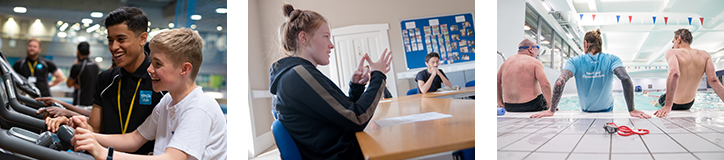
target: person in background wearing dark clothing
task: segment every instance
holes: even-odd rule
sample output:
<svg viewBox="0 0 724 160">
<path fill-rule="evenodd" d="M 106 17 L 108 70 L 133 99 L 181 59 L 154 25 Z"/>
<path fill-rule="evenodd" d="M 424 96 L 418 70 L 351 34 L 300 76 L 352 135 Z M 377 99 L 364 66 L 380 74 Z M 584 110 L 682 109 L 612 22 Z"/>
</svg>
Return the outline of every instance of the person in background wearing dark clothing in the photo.
<svg viewBox="0 0 724 160">
<path fill-rule="evenodd" d="M 88 58 L 90 53 L 89 47 L 90 49 L 89 43 L 85 42 L 81 42 L 77 48 L 77 58 L 76 63 L 74 63 L 71 69 L 70 75 L 66 83 L 68 87 L 74 88 L 73 99 L 73 105 L 55 99 L 51 97 L 45 97 L 37 98 L 35 99 L 43 101 L 47 104 L 58 103 L 64 106 L 68 110 L 55 107 L 49 107 L 38 110 L 38 113 L 46 112 L 46 117 L 69 116 L 81 115 L 90 116 L 93 100 L 93 94 L 97 79 L 100 69 L 96 63 Z"/>
<path fill-rule="evenodd" d="M 27 45 L 27 56 L 22 58 L 18 60 L 14 63 L 13 68 L 16 72 L 27 79 L 30 84 L 34 84 L 41 92 L 41 97 L 47 97 L 51 96 L 50 92 L 50 88 L 59 84 L 65 81 L 65 77 L 60 69 L 51 61 L 43 58 L 39 55 L 42 50 L 40 40 L 36 38 L 29 38 Z M 48 74 L 52 74 L 55 78 L 52 82 L 48 83 Z"/>
<path fill-rule="evenodd" d="M 329 65 L 330 51 L 334 46 L 330 40 L 330 31 L 326 18 L 314 11 L 294 9 L 292 5 L 286 4 L 282 7 L 283 15 L 287 19 L 280 27 L 281 46 L 287 56 L 273 63 L 270 72 L 270 91 L 273 95 L 273 108 L 279 115 L 278 119 L 287 130 L 299 149 L 303 159 L 364 159 L 362 152 L 355 136 L 355 132 L 363 131 L 371 119 L 385 88 L 386 78 L 385 73 L 389 72 L 392 58 L 391 52 L 384 51 L 377 62 L 372 62 L 369 55 L 365 54 L 351 79 L 348 97 L 327 77 L 317 69 L 317 65 Z M 369 65 L 370 70 L 365 70 L 364 64 L 365 60 Z M 369 86 L 365 91 L 365 85 L 369 81 Z"/>
<path fill-rule="evenodd" d="M 92 97 L 93 93 L 93 88 L 96 84 L 97 78 L 98 73 L 100 73 L 100 69 L 98 65 L 93 61 L 88 58 L 90 53 L 89 48 L 89 44 L 86 42 L 81 42 L 78 46 L 77 56 L 78 60 L 78 63 L 74 64 L 71 69 L 70 76 L 66 82 L 68 87 L 75 87 L 74 96 L 73 105 L 83 108 L 88 108 L 92 107 L 93 99 Z"/>
<path fill-rule="evenodd" d="M 438 69 L 439 54 L 435 52 L 432 52 L 425 57 L 425 62 L 427 69 L 419 72 L 416 76 L 415 80 L 418 84 L 418 91 L 423 94 L 436 91 L 440 88 L 442 88 L 442 83 L 451 88 L 452 86 L 445 74 L 441 69 Z"/>
</svg>

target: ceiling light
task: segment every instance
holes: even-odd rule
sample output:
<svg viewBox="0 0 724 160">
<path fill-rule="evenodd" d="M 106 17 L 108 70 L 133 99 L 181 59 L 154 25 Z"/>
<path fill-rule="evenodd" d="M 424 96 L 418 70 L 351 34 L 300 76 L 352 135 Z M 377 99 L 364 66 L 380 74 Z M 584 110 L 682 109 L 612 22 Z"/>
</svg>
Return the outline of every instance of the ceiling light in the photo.
<svg viewBox="0 0 724 160">
<path fill-rule="evenodd" d="M 90 23 L 84 23 L 83 26 L 85 27 L 89 27 L 90 25 Z"/>
<path fill-rule="evenodd" d="M 528 26 L 526 25 L 524 26 L 524 30 L 528 31 L 528 30 L 532 29 Z"/>
<path fill-rule="evenodd" d="M 148 25 L 149 26 L 151 26 L 151 22 L 149 20 Z"/>
<path fill-rule="evenodd" d="M 93 25 L 95 26 L 89 27 L 85 30 L 87 31 L 85 32 L 90 33 L 100 28 L 100 25 L 98 24 Z"/>
<path fill-rule="evenodd" d="M 103 58 L 101 57 L 96 57 L 95 60 L 98 64 L 99 63 L 103 61 Z"/>
<path fill-rule="evenodd" d="M 67 33 L 65 32 L 58 32 L 57 36 L 63 38 L 67 37 Z"/>
<path fill-rule="evenodd" d="M 75 23 L 75 24 L 71 26 L 71 29 L 76 31 L 80 30 L 80 24 L 79 23 Z"/>
<path fill-rule="evenodd" d="M 169 23 L 168 26 L 170 28 L 174 28 L 175 24 L 174 26 L 174 23 Z"/>
<path fill-rule="evenodd" d="M 222 31 L 223 29 L 223 27 L 222 26 L 218 26 L 216 27 L 217 31 Z"/>
<path fill-rule="evenodd" d="M 19 13 L 26 13 L 27 11 L 28 10 L 24 7 L 16 7 L 12 10 L 14 10 L 14 12 Z"/>
<path fill-rule="evenodd" d="M 62 22 L 64 21 L 58 20 L 56 24 L 56 26 L 60 26 L 64 23 Z"/>
<path fill-rule="evenodd" d="M 191 24 L 193 25 L 190 25 L 191 30 L 192 29 L 196 29 L 197 26 L 195 24 Z"/>
<path fill-rule="evenodd" d="M 79 42 L 84 42 L 88 40 L 83 36 L 79 36 L 78 39 Z"/>
<path fill-rule="evenodd" d="M 93 23 L 93 20 L 88 18 L 83 18 L 81 22 L 85 24 L 88 24 Z"/>
<path fill-rule="evenodd" d="M 203 18 L 201 17 L 203 16 L 196 14 L 192 15 L 189 17 L 193 20 L 197 20 L 197 21 Z"/>
<path fill-rule="evenodd" d="M 542 0 L 542 2 L 545 9 L 546 7 L 546 12 L 548 12 L 553 11 L 549 3 L 547 2 L 549 1 Z"/>
<path fill-rule="evenodd" d="M 550 42 L 546 40 L 542 41 L 542 44 L 550 44 Z"/>
<path fill-rule="evenodd" d="M 227 9 L 225 8 L 217 8 L 216 11 L 217 13 L 222 14 L 226 14 L 227 13 Z"/>
<path fill-rule="evenodd" d="M 69 23 L 63 23 L 60 27 L 59 29 L 62 31 L 65 31 L 69 25 L 67 24 Z"/>
<path fill-rule="evenodd" d="M 103 17 L 103 13 L 101 12 L 93 12 L 89 15 L 94 18 L 99 18 Z"/>
</svg>

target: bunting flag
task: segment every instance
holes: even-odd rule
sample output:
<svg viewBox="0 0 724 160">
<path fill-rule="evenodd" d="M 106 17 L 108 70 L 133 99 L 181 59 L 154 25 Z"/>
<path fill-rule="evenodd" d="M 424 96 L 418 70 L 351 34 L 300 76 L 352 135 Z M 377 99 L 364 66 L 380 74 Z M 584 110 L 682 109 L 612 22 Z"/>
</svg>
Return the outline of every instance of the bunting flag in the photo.
<svg viewBox="0 0 724 160">
<path fill-rule="evenodd" d="M 592 14 L 593 21 L 595 21 L 595 19 L 596 15 L 594 14 Z M 702 19 L 703 19 L 703 18 L 702 17 Z"/>
<path fill-rule="evenodd" d="M 632 17 L 631 15 L 628 16 L 629 20 L 629 23 L 631 23 Z"/>
<path fill-rule="evenodd" d="M 668 17 L 664 17 L 665 21 L 665 25 L 667 25 L 668 21 L 667 23 L 668 20 Z"/>
<path fill-rule="evenodd" d="M 656 18 L 656 16 L 652 16 L 653 20 L 654 25 L 655 24 Z"/>
<path fill-rule="evenodd" d="M 702 26 L 703 26 L 704 17 L 700 17 L 700 21 Z"/>
<path fill-rule="evenodd" d="M 619 23 L 620 17 L 620 15 L 616 15 L 617 19 L 617 23 Z"/>
<path fill-rule="evenodd" d="M 691 25 L 692 19 L 692 17 L 688 17 L 688 24 Z"/>
<path fill-rule="evenodd" d="M 580 14 L 580 19 L 581 21 L 584 15 L 582 14 Z"/>
</svg>

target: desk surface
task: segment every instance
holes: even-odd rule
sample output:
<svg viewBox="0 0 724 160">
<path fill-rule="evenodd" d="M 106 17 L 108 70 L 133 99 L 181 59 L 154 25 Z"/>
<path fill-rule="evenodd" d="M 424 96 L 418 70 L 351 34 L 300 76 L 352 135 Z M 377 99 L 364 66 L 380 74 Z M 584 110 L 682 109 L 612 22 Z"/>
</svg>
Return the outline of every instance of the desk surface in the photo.
<svg viewBox="0 0 724 160">
<path fill-rule="evenodd" d="M 431 98 L 423 98 L 418 95 L 414 95 L 410 97 L 399 97 L 407 100 L 397 101 L 393 101 L 379 104 L 371 121 L 363 132 L 357 132 L 356 136 L 363 152 L 364 156 L 368 159 L 399 159 L 410 158 L 442 152 L 471 148 L 475 146 L 475 111 L 474 100 L 449 99 Z M 453 117 L 384 127 L 381 128 L 373 121 L 376 120 L 409 115 L 422 113 L 435 112 L 454 115 Z"/>
<path fill-rule="evenodd" d="M 431 92 L 424 94 L 418 94 L 406 96 L 402 96 L 389 99 L 386 99 L 379 102 L 381 103 L 386 103 L 398 101 L 402 101 L 414 99 L 427 98 L 431 98 L 444 96 L 460 94 L 475 92 L 475 87 L 473 86 L 474 87 L 469 87 L 458 89 L 460 90 L 448 91 L 442 91 Z"/>
</svg>

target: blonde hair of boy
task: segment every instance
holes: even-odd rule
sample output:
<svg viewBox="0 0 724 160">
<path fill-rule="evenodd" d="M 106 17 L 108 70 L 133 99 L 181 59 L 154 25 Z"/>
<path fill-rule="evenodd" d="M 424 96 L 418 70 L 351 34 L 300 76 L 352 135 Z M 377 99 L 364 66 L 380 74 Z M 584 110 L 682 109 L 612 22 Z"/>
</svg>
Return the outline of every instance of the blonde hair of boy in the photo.
<svg viewBox="0 0 724 160">
<path fill-rule="evenodd" d="M 199 71 L 200 66 L 203 60 L 203 52 L 202 54 L 203 44 L 202 39 L 198 33 L 190 29 L 186 28 L 181 28 L 161 32 L 154 36 L 150 41 L 150 45 L 154 47 L 165 51 L 166 57 L 170 59 L 175 67 L 186 62 L 190 62 L 192 66 L 191 77 L 194 81 Z"/>
</svg>

